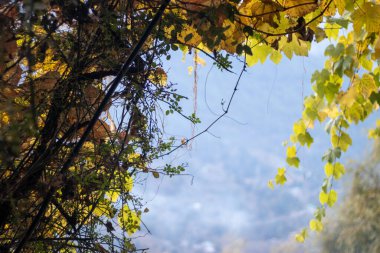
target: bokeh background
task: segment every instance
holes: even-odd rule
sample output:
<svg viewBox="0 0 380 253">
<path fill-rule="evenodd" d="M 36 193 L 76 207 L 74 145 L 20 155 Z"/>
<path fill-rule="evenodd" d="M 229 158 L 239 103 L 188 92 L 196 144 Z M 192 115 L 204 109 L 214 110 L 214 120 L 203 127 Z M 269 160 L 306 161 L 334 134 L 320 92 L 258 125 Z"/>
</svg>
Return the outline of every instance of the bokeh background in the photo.
<svg viewBox="0 0 380 253">
<path fill-rule="evenodd" d="M 141 196 L 145 205 L 150 211 L 142 216 L 145 227 L 136 236 L 137 245 L 141 248 L 150 248 L 149 252 L 282 252 L 286 249 L 290 252 L 304 252 L 305 245 L 296 245 L 293 238 L 295 233 L 307 226 L 318 203 L 318 196 L 323 177 L 323 165 L 321 158 L 329 146 L 329 139 L 324 130 L 324 125 L 317 125 L 311 132 L 315 142 L 310 149 L 302 148 L 300 152 L 301 165 L 299 169 L 290 169 L 287 184 L 270 191 L 266 183 L 275 176 L 277 168 L 285 165 L 285 149 L 281 144 L 290 137 L 293 123 L 301 116 L 303 97 L 311 93 L 310 76 L 316 70 L 322 68 L 324 60 L 323 51 L 325 45 L 315 45 L 308 57 L 295 57 L 291 60 L 285 59 L 278 65 L 268 62 L 247 69 L 242 78 L 228 114 L 209 130 L 186 147 L 158 162 L 176 164 L 187 162 L 187 169 L 184 175 L 156 179 L 151 176 L 140 178 L 134 192 Z M 206 128 L 223 110 L 230 97 L 242 66 L 241 62 L 233 60 L 234 74 L 219 70 L 200 52 L 200 57 L 206 60 L 206 66 L 198 66 L 197 103 L 197 115 L 203 122 L 194 128 L 195 134 Z M 193 54 L 174 53 L 171 61 L 165 62 L 164 67 L 168 70 L 169 80 L 177 84 L 178 92 L 189 98 L 181 103 L 187 116 L 194 111 L 194 73 L 189 76 L 188 67 L 194 65 Z M 342 158 L 343 163 L 350 167 L 350 160 L 360 160 L 370 151 L 372 143 L 367 138 L 367 130 L 375 125 L 376 112 L 365 124 L 360 124 L 349 130 L 354 144 Z M 193 134 L 193 125 L 178 115 L 170 115 L 163 123 L 166 134 L 173 135 L 177 138 L 190 138 Z M 313 236 L 306 244 L 309 251 L 319 252 L 317 240 Z M 339 193 L 342 193 L 342 183 L 335 186 Z"/>
</svg>

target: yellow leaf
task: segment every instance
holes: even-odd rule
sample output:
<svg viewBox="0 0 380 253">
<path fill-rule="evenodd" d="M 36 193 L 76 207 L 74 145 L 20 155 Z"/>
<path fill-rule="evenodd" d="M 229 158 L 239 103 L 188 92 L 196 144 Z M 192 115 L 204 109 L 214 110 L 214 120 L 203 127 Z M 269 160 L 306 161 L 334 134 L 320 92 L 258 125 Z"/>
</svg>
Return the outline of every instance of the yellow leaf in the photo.
<svg viewBox="0 0 380 253">
<path fill-rule="evenodd" d="M 319 195 L 319 200 L 322 205 L 326 204 L 328 200 L 328 194 L 323 191 L 321 191 Z"/>
<path fill-rule="evenodd" d="M 103 215 L 104 215 L 105 211 L 98 207 L 96 207 L 93 212 L 94 215 L 99 217 Z M 91 206 L 90 211 L 92 208 Z"/>
<path fill-rule="evenodd" d="M 300 234 L 296 234 L 295 238 L 297 242 L 303 243 L 305 241 L 305 237 Z"/>
<path fill-rule="evenodd" d="M 341 133 L 340 139 L 339 146 L 343 151 L 347 151 L 348 147 L 352 145 L 352 141 L 351 137 L 346 133 L 342 132 Z"/>
<path fill-rule="evenodd" d="M 355 87 L 355 88 L 359 94 L 363 95 L 365 98 L 369 98 L 372 92 L 376 92 L 378 89 L 374 79 L 372 75 L 368 74 L 362 74 L 364 75 L 360 78 L 355 78 L 355 79 L 352 86 Z"/>
<path fill-rule="evenodd" d="M 91 142 L 90 141 L 86 141 L 83 145 L 83 149 L 87 151 L 93 152 L 95 148 L 94 144 Z"/>
<path fill-rule="evenodd" d="M 287 157 L 292 158 L 292 157 L 296 157 L 296 148 L 295 146 L 291 146 L 287 148 Z"/>
<path fill-rule="evenodd" d="M 323 191 L 320 192 L 319 196 L 319 200 L 322 205 L 326 204 L 330 206 L 331 208 L 334 205 L 337 200 L 337 194 L 335 190 L 332 190 L 328 193 L 327 193 Z"/>
<path fill-rule="evenodd" d="M 165 87 L 167 84 L 167 75 L 165 71 L 161 68 L 156 68 L 158 69 L 155 69 L 154 73 L 150 75 L 150 79 L 152 82 L 153 83 L 162 87 Z"/>
<path fill-rule="evenodd" d="M 286 171 L 286 169 L 284 168 L 279 168 L 278 171 L 278 175 L 285 175 Z"/>
<path fill-rule="evenodd" d="M 300 120 L 295 123 L 294 123 L 293 127 L 293 131 L 295 135 L 304 134 L 305 134 L 306 130 L 306 128 L 305 123 L 301 120 Z"/>
<path fill-rule="evenodd" d="M 130 192 L 132 191 L 134 182 L 132 177 L 128 176 L 126 176 L 125 179 L 124 187 L 125 191 Z"/>
<path fill-rule="evenodd" d="M 105 193 L 107 194 L 106 195 L 110 200 L 112 202 L 116 202 L 118 199 L 120 194 L 118 192 L 114 191 L 109 191 Z"/>
<path fill-rule="evenodd" d="M 272 191 L 274 189 L 273 180 L 269 180 L 267 185 Z"/>
<path fill-rule="evenodd" d="M 287 180 L 286 175 L 285 177 L 286 169 L 284 168 L 279 168 L 276 176 L 275 179 L 276 184 L 278 184 L 283 185 Z"/>
<path fill-rule="evenodd" d="M 346 3 L 347 0 L 334 0 L 334 3 L 337 9 L 338 9 L 338 13 L 341 15 L 343 15 L 344 11 L 345 11 Z"/>
<path fill-rule="evenodd" d="M 321 221 L 314 219 L 312 220 L 311 220 L 309 225 L 311 230 L 318 232 L 322 231 L 323 229 L 323 225 Z"/>
<path fill-rule="evenodd" d="M 369 130 L 368 136 L 370 137 L 368 138 L 372 138 L 375 139 L 380 137 L 380 120 L 377 120 L 376 123 L 376 128 Z"/>
<path fill-rule="evenodd" d="M 127 158 L 128 162 L 132 163 L 136 163 L 139 159 L 141 155 L 142 154 L 136 153 L 131 153 L 133 154 L 129 154 Z"/>
<path fill-rule="evenodd" d="M 325 33 L 328 38 L 331 39 L 337 40 L 339 35 L 339 32 L 341 28 L 342 27 L 337 24 L 333 23 L 334 24 L 328 23 L 326 23 L 325 28 Z"/>
<path fill-rule="evenodd" d="M 7 113 L 6 112 L 2 112 L 0 115 L 1 115 L 1 123 L 7 125 L 9 124 L 10 120 L 10 119 Z"/>
<path fill-rule="evenodd" d="M 337 106 L 333 104 L 329 105 L 331 106 L 325 108 L 324 111 L 327 115 L 329 118 L 333 119 L 337 118 L 340 114 L 339 110 Z"/>
<path fill-rule="evenodd" d="M 274 49 L 267 45 L 263 43 L 259 43 L 257 40 L 250 38 L 248 42 L 248 46 L 250 46 L 252 50 L 252 55 L 248 55 L 247 53 L 246 60 L 248 66 L 252 66 L 259 62 L 264 63 L 269 54 L 274 51 Z"/>
<path fill-rule="evenodd" d="M 341 176 L 345 174 L 345 170 L 344 165 L 338 162 L 334 164 L 334 166 L 333 175 L 335 179 L 339 179 Z"/>
<path fill-rule="evenodd" d="M 371 72 L 373 67 L 373 61 L 364 56 L 363 56 L 359 58 L 359 61 L 363 68 Z"/>
<path fill-rule="evenodd" d="M 295 238 L 297 242 L 302 243 L 304 242 L 307 236 L 307 230 L 305 229 L 304 228 L 301 232 L 295 235 Z"/>
<path fill-rule="evenodd" d="M 204 59 L 200 57 L 199 56 L 197 53 L 197 57 L 194 57 L 196 63 L 202 66 L 206 66 L 206 63 Z"/>
<path fill-rule="evenodd" d="M 325 173 L 327 177 L 331 177 L 329 176 L 333 175 L 334 169 L 332 164 L 331 163 L 327 163 L 324 168 Z"/>
<path fill-rule="evenodd" d="M 276 12 L 277 12 L 282 9 L 281 5 L 273 1 L 253 1 L 245 0 L 241 6 L 241 7 L 245 7 L 243 6 L 246 2 L 247 4 L 246 8 L 247 10 L 249 6 L 251 13 L 249 14 L 257 19 L 255 21 L 260 23 L 261 24 L 262 22 L 269 23 L 273 21 Z"/>
<path fill-rule="evenodd" d="M 345 109 L 350 107 L 353 105 L 358 94 L 357 93 L 357 89 L 354 88 L 356 87 L 351 86 L 346 92 L 342 93 L 341 94 L 339 100 L 339 104 L 340 104 L 342 109 L 345 110 Z"/>
<path fill-rule="evenodd" d="M 318 6 L 318 1 L 314 0 L 283 0 L 283 5 L 287 10 L 284 12 L 288 15 L 294 17 L 300 17 L 312 12 L 316 10 Z"/>
<path fill-rule="evenodd" d="M 282 58 L 282 56 L 281 52 L 277 51 L 278 50 L 273 50 L 273 51 L 270 56 L 270 59 L 273 63 L 278 64 L 279 64 Z"/>
<path fill-rule="evenodd" d="M 328 0 L 321 0 L 320 3 L 319 9 L 324 10 L 323 15 L 328 17 L 333 16 L 336 14 L 336 7 L 334 3 L 334 1 Z"/>
<path fill-rule="evenodd" d="M 127 235 L 131 235 L 140 229 L 140 225 L 141 221 L 139 216 L 136 212 L 129 209 L 128 205 L 123 205 L 118 216 L 118 221 L 123 230 L 124 230 L 129 234 Z"/>
<path fill-rule="evenodd" d="M 291 36 L 291 41 L 289 42 L 287 38 L 283 36 L 280 40 L 279 43 L 279 49 L 290 59 L 292 59 L 293 55 L 294 54 L 300 56 L 308 56 L 308 54 L 310 46 L 310 42 L 302 41 L 304 40 L 299 40 L 296 34 L 294 32 Z"/>
<path fill-rule="evenodd" d="M 351 17 L 353 21 L 353 26 L 355 33 L 359 34 L 363 29 L 363 27 L 365 27 L 367 32 L 369 33 L 376 32 L 380 32 L 380 5 L 369 2 L 365 2 L 354 11 Z"/>
<path fill-rule="evenodd" d="M 373 58 L 378 59 L 380 58 L 380 34 L 378 34 L 378 37 L 374 47 L 375 51 L 373 55 Z"/>
<path fill-rule="evenodd" d="M 67 65 L 55 59 L 57 53 L 50 48 L 48 48 L 46 52 L 44 62 L 38 62 L 34 67 L 36 70 L 35 76 L 36 78 L 41 76 L 48 72 L 56 72 L 56 71 L 61 75 L 66 71 L 67 67 Z"/>
<path fill-rule="evenodd" d="M 287 148 L 287 155 L 286 162 L 291 166 L 298 168 L 300 160 L 299 159 L 296 155 L 296 148 L 295 146 L 291 146 Z"/>
<path fill-rule="evenodd" d="M 334 205 L 337 200 L 337 194 L 335 190 L 331 190 L 328 196 L 328 199 L 327 203 L 331 208 Z"/>
</svg>

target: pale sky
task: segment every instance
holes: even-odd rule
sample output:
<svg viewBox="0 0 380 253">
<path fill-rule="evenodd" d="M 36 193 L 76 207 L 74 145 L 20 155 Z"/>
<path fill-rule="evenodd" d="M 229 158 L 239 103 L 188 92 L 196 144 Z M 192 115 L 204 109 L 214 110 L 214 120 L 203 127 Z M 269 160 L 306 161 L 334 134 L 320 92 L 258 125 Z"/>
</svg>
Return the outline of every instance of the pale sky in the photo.
<svg viewBox="0 0 380 253">
<path fill-rule="evenodd" d="M 303 97 L 311 93 L 310 77 L 313 72 L 323 66 L 323 48 L 327 45 L 322 45 L 311 50 L 310 57 L 295 57 L 290 61 L 284 58 L 278 66 L 270 62 L 252 67 L 244 74 L 232 104 L 230 113 L 210 130 L 211 134 L 206 133 L 194 141 L 191 149 L 182 149 L 170 157 L 165 158 L 164 162 L 178 163 L 185 161 L 189 164 L 187 172 L 193 176 L 166 177 L 158 179 L 148 178 L 146 183 L 141 186 L 142 196 L 151 211 L 143 216 L 143 220 L 152 233 L 138 240 L 142 247 L 151 247 L 151 252 L 218 252 L 229 247 L 231 243 L 242 242 L 241 252 L 270 252 L 270 248 L 279 241 L 286 240 L 303 227 L 307 226 L 318 200 L 319 189 L 323 179 L 323 164 L 320 158 L 329 147 L 329 138 L 324 132 L 324 126 L 316 125 L 316 129 L 312 131 L 314 143 L 311 149 L 302 148 L 300 153 L 301 169 L 290 169 L 288 184 L 273 191 L 266 187 L 268 180 L 274 177 L 277 168 L 285 165 L 285 150 L 281 143 L 288 139 L 292 130 L 292 124 L 301 116 Z M 207 61 L 207 66 L 198 68 L 198 81 L 197 112 L 203 123 L 196 127 L 196 131 L 201 131 L 217 117 L 214 113 L 221 113 L 221 101 L 228 101 L 238 75 L 220 71 L 215 67 L 211 68 L 212 64 L 203 54 L 199 55 Z M 190 115 L 193 109 L 193 91 L 194 77 L 188 74 L 187 67 L 193 65 L 192 55 L 187 55 L 185 63 L 181 61 L 182 55 L 177 53 L 165 67 L 168 71 L 169 80 L 178 84 L 179 93 L 188 96 L 189 100 L 184 103 L 185 112 Z M 369 149 L 369 142 L 366 137 L 368 128 L 374 126 L 376 114 L 369 121 L 350 130 L 354 145 L 343 157 L 344 163 L 353 158 L 361 158 Z M 181 137 L 190 137 L 192 132 L 191 124 L 177 116 L 171 116 L 165 119 L 165 132 Z M 242 63 L 234 62 L 234 72 L 239 73 Z"/>
</svg>

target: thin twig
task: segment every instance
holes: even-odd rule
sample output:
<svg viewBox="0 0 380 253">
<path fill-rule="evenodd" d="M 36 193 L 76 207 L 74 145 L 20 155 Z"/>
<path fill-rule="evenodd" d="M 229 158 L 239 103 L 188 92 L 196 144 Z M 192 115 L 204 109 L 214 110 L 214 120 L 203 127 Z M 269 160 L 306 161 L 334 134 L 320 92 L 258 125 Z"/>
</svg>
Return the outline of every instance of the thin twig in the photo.
<svg viewBox="0 0 380 253">
<path fill-rule="evenodd" d="M 97 121 L 99 117 L 104 110 L 123 77 L 128 71 L 131 65 L 138 54 L 140 50 L 163 14 L 167 6 L 170 2 L 170 0 L 164 0 L 155 16 L 148 26 L 137 44 L 117 75 L 111 83 L 110 88 L 94 114 L 82 136 L 74 148 L 66 161 L 61 169 L 60 173 L 64 174 L 71 165 L 75 158 L 78 154 Z M 51 187 L 47 195 L 44 199 L 38 212 L 28 229 L 15 249 L 15 253 L 19 253 L 25 245 L 39 224 L 41 219 L 45 212 L 48 206 L 51 201 L 53 196 L 57 189 L 55 187 Z"/>
<path fill-rule="evenodd" d="M 216 124 L 217 122 L 228 114 L 231 104 L 236 93 L 238 89 L 237 89 L 240 82 L 242 76 L 246 69 L 246 63 L 244 59 L 244 64 L 242 69 L 237 80 L 232 93 L 229 99 L 226 109 L 223 109 L 223 113 L 220 115 L 210 124 L 202 131 L 190 138 L 185 141 L 168 152 L 159 156 L 159 157 L 163 157 L 168 155 L 172 153 L 178 149 L 184 146 L 185 146 L 194 139 L 207 132 L 212 128 L 212 126 Z"/>
</svg>

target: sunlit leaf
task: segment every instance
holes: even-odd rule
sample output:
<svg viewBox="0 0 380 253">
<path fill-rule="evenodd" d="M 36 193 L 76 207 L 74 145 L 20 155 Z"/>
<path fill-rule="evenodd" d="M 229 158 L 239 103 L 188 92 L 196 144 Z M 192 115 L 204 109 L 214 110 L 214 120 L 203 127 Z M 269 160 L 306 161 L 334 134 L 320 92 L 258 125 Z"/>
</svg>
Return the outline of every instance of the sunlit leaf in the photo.
<svg viewBox="0 0 380 253">
<path fill-rule="evenodd" d="M 323 230 L 323 225 L 321 221 L 314 219 L 312 220 L 311 220 L 309 225 L 311 230 L 313 231 L 320 232 Z"/>
<path fill-rule="evenodd" d="M 380 30 L 380 6 L 376 4 L 369 2 L 364 2 L 360 7 L 355 10 L 352 15 L 353 25 L 353 27 L 356 33 L 360 33 L 364 26 L 366 28 L 367 32 L 371 33 L 374 32 L 379 32 Z"/>
<path fill-rule="evenodd" d="M 278 184 L 283 185 L 287 180 L 285 173 L 286 173 L 286 169 L 284 168 L 279 168 L 276 176 L 275 179 L 276 184 Z"/>
</svg>

